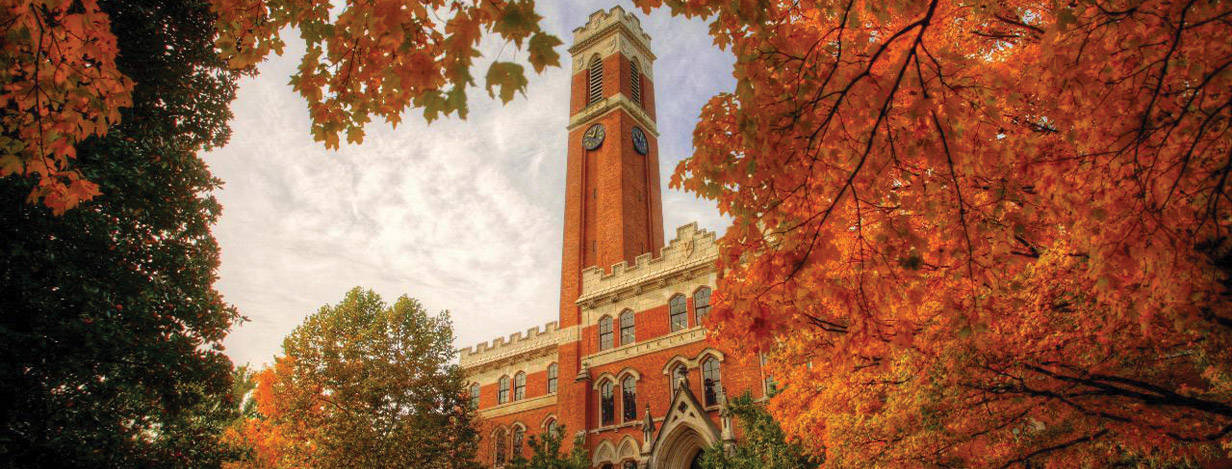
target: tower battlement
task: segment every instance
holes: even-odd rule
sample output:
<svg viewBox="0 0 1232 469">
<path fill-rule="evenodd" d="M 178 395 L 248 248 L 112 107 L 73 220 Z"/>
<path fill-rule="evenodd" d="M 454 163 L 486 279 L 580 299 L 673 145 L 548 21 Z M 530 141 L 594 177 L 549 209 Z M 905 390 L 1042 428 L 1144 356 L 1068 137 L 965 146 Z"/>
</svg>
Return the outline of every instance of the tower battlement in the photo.
<svg viewBox="0 0 1232 469">
<path fill-rule="evenodd" d="M 499 337 L 487 342 L 482 342 L 472 347 L 465 347 L 458 350 L 460 363 L 463 368 L 467 368 L 545 347 L 556 346 L 558 329 L 556 321 L 551 321 L 541 328 L 537 326 L 526 330 L 524 335 L 520 330 L 506 337 Z"/>
<path fill-rule="evenodd" d="M 578 49 L 584 48 L 587 41 L 598 37 L 612 28 L 623 27 L 633 37 L 643 42 L 645 46 L 649 46 L 651 38 L 641 28 L 640 20 L 634 15 L 625 11 L 622 7 L 616 6 L 607 11 L 600 9 L 590 14 L 586 24 L 573 30 L 574 36 L 574 46 L 570 48 L 571 53 Z"/>
<path fill-rule="evenodd" d="M 696 268 L 712 268 L 718 255 L 715 233 L 699 228 L 695 222 L 677 228 L 677 236 L 661 249 L 658 257 L 648 253 L 637 256 L 633 265 L 622 262 L 612 265 L 609 273 L 595 265 L 582 270 L 582 293 L 578 300 L 579 304 L 613 292 L 655 280 L 661 277 Z"/>
</svg>

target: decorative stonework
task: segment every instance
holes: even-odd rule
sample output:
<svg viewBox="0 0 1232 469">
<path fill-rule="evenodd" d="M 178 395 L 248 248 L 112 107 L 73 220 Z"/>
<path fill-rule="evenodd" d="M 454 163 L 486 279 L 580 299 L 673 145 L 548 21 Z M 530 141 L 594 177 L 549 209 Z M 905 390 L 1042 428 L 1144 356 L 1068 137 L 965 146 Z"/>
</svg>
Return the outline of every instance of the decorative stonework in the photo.
<svg viewBox="0 0 1232 469">
<path fill-rule="evenodd" d="M 479 410 L 480 417 L 486 418 L 490 418 L 532 410 L 555 405 L 557 401 L 557 394 L 553 393 L 535 397 L 528 398 Z"/>
<path fill-rule="evenodd" d="M 624 262 L 613 265 L 610 274 L 597 267 L 590 267 L 582 271 L 582 292 L 576 303 L 585 307 L 594 307 L 603 300 L 611 301 L 625 295 L 630 296 L 638 294 L 639 287 L 644 288 L 657 282 L 666 282 L 669 277 L 681 275 L 692 275 L 713 271 L 718 254 L 715 233 L 704 230 L 699 230 L 695 222 L 677 228 L 677 237 L 661 250 L 660 255 L 654 258 L 649 252 L 636 257 L 634 265 L 628 265 Z"/>
<path fill-rule="evenodd" d="M 584 68 L 593 54 L 597 54 L 602 58 L 620 52 L 627 57 L 636 58 L 642 66 L 642 73 L 653 80 L 653 62 L 655 57 L 650 48 L 650 37 L 642 30 L 639 19 L 634 15 L 625 11 L 622 7 L 617 6 L 607 11 L 599 10 L 591 14 L 585 26 L 574 29 L 574 45 L 569 50 L 573 58 L 573 72 L 577 73 Z"/>
<path fill-rule="evenodd" d="M 589 123 L 596 118 L 617 110 L 622 109 L 637 120 L 640 125 L 649 133 L 659 136 L 655 122 L 650 117 L 641 106 L 635 104 L 622 93 L 607 97 L 601 101 L 592 104 L 579 111 L 571 117 L 567 127 L 568 131 Z"/>
<path fill-rule="evenodd" d="M 596 367 L 624 360 L 649 353 L 672 348 L 704 340 L 706 332 L 703 327 L 694 327 L 681 330 L 648 340 L 618 347 L 587 356 L 583 360 L 591 367 Z"/>
<path fill-rule="evenodd" d="M 538 327 L 529 328 L 524 335 L 520 332 L 515 332 L 506 338 L 502 336 L 489 342 L 481 343 L 474 347 L 466 347 L 459 350 L 459 363 L 462 368 L 467 369 L 476 368 L 487 364 L 521 356 L 537 356 L 533 352 L 549 350 L 551 354 L 555 354 L 555 348 L 558 342 L 557 336 L 558 332 L 557 323 L 553 321 L 546 324 L 542 330 Z"/>
</svg>

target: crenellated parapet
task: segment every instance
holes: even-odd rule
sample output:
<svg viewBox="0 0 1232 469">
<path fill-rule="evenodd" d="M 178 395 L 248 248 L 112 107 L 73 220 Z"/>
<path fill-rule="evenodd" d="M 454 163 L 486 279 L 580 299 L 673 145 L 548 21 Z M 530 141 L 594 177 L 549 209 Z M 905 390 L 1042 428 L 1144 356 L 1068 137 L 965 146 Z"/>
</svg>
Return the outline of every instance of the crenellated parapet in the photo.
<svg viewBox="0 0 1232 469">
<path fill-rule="evenodd" d="M 718 254 L 715 232 L 699 229 L 695 222 L 677 228 L 676 238 L 670 241 L 660 252 L 658 257 L 648 253 L 638 256 L 632 265 L 622 262 L 611 266 L 610 272 L 595 266 L 589 267 L 582 272 L 582 292 L 577 302 L 583 304 L 631 290 L 634 294 L 645 285 L 666 281 L 670 277 L 682 275 L 689 276 L 700 272 L 713 270 Z"/>
<path fill-rule="evenodd" d="M 489 342 L 484 342 L 472 347 L 458 349 L 460 365 L 463 369 L 470 369 L 512 358 L 523 356 L 534 356 L 534 352 L 549 352 L 554 353 L 559 332 L 556 321 L 547 323 L 542 329 L 536 326 L 524 332 L 516 332 L 506 337 L 499 337 Z"/>
<path fill-rule="evenodd" d="M 597 52 L 602 58 L 619 51 L 631 58 L 637 57 L 644 66 L 643 73 L 653 80 L 653 67 L 649 66 L 656 58 L 650 49 L 650 36 L 643 31 L 639 20 L 634 14 L 627 12 L 619 5 L 607 11 L 599 10 L 592 13 L 584 26 L 574 29 L 574 45 L 568 50 L 574 59 L 574 73 L 580 71 L 587 63 L 586 57 Z"/>
</svg>

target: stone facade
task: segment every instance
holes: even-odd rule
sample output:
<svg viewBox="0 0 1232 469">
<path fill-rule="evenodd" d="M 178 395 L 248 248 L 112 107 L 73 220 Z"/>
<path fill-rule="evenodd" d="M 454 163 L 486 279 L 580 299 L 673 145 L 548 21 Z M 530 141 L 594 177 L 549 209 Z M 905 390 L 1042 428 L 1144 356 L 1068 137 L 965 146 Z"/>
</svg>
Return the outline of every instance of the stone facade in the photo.
<svg viewBox="0 0 1232 469">
<path fill-rule="evenodd" d="M 748 393 L 764 399 L 766 378 L 753 351 L 723 350 L 708 342 L 703 324 L 717 276 L 715 235 L 692 224 L 677 228 L 675 238 L 664 246 L 654 107 L 653 62 L 649 36 L 643 32 L 637 17 L 617 7 L 590 15 L 587 24 L 574 31 L 571 118 L 568 130 L 565 230 L 563 243 L 560 318 L 557 322 L 460 350 L 460 363 L 477 394 L 482 437 L 479 460 L 488 467 L 500 467 L 526 448 L 525 439 L 562 425 L 566 428 L 566 447 L 580 434 L 596 468 L 687 468 L 703 447 L 736 441 L 740 434 L 721 413 L 726 397 Z M 582 137 L 597 124 L 606 130 L 602 143 L 587 148 Z M 646 141 L 644 155 L 633 143 L 634 128 L 641 131 Z"/>
</svg>

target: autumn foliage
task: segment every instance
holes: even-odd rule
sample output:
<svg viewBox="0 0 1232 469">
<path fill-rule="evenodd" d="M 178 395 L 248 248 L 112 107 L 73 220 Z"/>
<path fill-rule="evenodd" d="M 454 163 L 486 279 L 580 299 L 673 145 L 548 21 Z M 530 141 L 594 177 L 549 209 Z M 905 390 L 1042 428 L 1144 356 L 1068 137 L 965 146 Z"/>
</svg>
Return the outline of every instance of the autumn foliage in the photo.
<svg viewBox="0 0 1232 469">
<path fill-rule="evenodd" d="M 308 102 L 313 139 L 337 149 L 344 134 L 347 142 L 362 142 L 365 126 L 376 116 L 396 126 L 407 108 L 421 109 L 428 121 L 453 113 L 467 117 L 467 87 L 476 85 L 472 72 L 480 41 L 485 35 L 499 38 L 528 53 L 526 59 L 537 72 L 559 64 L 558 39 L 541 31 L 533 0 L 425 0 L 421 1 L 385 0 L 351 3 L 331 13 L 331 3 L 323 0 L 213 0 L 212 9 L 216 16 L 217 45 L 232 69 L 255 74 L 255 66 L 271 53 L 283 53 L 282 33 L 294 29 L 308 46 L 290 83 Z M 16 174 L 34 178 L 39 184 L 29 196 L 60 213 L 99 194 L 98 185 L 82 177 L 72 166 L 76 145 L 91 136 L 102 135 L 120 119 L 120 108 L 131 105 L 132 79 L 117 71 L 114 60 L 119 52 L 106 14 L 100 11 L 96 0 L 4 0 L 0 9 L 0 24 L 5 25 L 5 40 L 0 47 L 0 104 L 6 108 L 0 140 L 0 177 Z M 515 61 L 494 61 L 486 71 L 484 85 L 489 94 L 506 103 L 527 86 L 524 67 Z"/>
<path fill-rule="evenodd" d="M 755 342 L 777 354 L 770 369 L 786 388 L 771 404 L 784 426 L 832 466 L 1076 466 L 1085 463 L 1209 460 L 1232 453 L 1232 303 L 1229 299 L 1232 142 L 1232 3 L 1216 1 L 934 2 L 843 0 L 812 3 L 772 2 L 674 5 L 692 14 L 717 14 L 713 35 L 736 54 L 737 88 L 707 103 L 694 134 L 695 154 L 680 166 L 673 183 L 714 200 L 735 222 L 722 239 L 715 325 L 722 340 Z"/>
<path fill-rule="evenodd" d="M 118 52 L 108 16 L 100 10 L 97 0 L 5 0 L 0 7 L 0 25 L 5 25 L 4 38 L 0 45 L 0 107 L 5 109 L 0 121 L 0 177 L 15 175 L 34 177 L 38 182 L 28 196 L 31 202 L 40 201 L 58 214 L 99 193 L 98 185 L 85 179 L 70 163 L 77 155 L 75 145 L 86 137 L 103 134 L 120 119 L 120 107 L 131 105 L 132 81 L 118 70 L 115 59 Z"/>
</svg>

